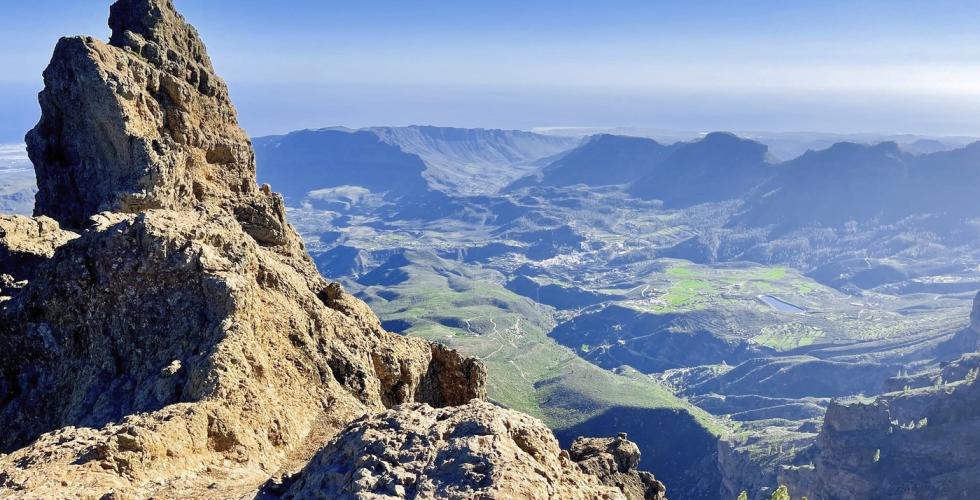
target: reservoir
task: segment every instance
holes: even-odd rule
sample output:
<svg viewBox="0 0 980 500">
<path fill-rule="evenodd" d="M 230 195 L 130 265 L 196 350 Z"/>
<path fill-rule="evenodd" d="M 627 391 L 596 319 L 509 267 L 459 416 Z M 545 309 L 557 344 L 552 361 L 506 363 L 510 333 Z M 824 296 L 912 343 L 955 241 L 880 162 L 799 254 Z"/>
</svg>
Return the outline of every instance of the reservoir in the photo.
<svg viewBox="0 0 980 500">
<path fill-rule="evenodd" d="M 797 314 L 804 314 L 807 310 L 774 296 L 768 295 L 762 295 L 758 298 L 768 305 L 779 311 Z"/>
</svg>

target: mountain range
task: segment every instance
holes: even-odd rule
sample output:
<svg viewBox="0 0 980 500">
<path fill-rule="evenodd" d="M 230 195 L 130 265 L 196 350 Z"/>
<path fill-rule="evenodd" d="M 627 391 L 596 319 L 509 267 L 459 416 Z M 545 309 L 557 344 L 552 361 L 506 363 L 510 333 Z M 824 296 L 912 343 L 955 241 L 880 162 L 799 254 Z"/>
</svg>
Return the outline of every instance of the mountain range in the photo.
<svg viewBox="0 0 980 500">
<path fill-rule="evenodd" d="M 466 129 L 424 126 L 405 127 L 375 127 L 358 130 L 345 129 L 341 127 L 293 132 L 287 135 L 255 138 L 254 142 L 262 179 L 282 190 L 287 199 L 299 202 L 307 192 L 317 189 L 354 185 L 396 198 L 418 196 L 430 190 L 461 196 L 493 193 L 510 181 L 538 168 L 537 164 L 578 144 L 578 139 L 549 136 L 513 130 Z"/>
<path fill-rule="evenodd" d="M 781 479 L 801 491 L 817 491 L 805 471 L 791 475 L 780 468 L 801 466 L 819 441 L 823 416 L 834 397 L 885 393 L 895 372 L 908 362 L 925 374 L 977 346 L 946 318 L 960 314 L 967 294 L 980 288 L 975 220 L 980 212 L 973 204 L 980 167 L 980 144 L 919 154 L 895 143 L 837 143 L 787 161 L 776 161 L 765 144 L 728 133 L 711 133 L 693 141 L 664 144 L 651 139 L 609 135 L 553 141 L 541 134 L 427 127 L 376 127 L 362 130 L 326 129 L 253 139 L 259 179 L 280 192 L 321 274 L 337 279 L 378 312 L 384 330 L 447 344 L 488 364 L 488 397 L 497 404 L 531 413 L 549 425 L 562 446 L 570 447 L 581 433 L 608 437 L 627 431 L 644 453 L 644 464 L 669 484 L 674 499 L 734 496 L 742 488 L 759 498 Z M 23 158 L 11 160 L 7 173 L 23 171 Z M 467 162 L 472 168 L 453 171 L 454 162 Z M 487 185 L 480 176 L 509 180 Z M 697 444 L 669 454 L 684 441 Z M 271 245 L 275 235 L 256 235 Z M 726 422 L 739 421 L 736 432 Z"/>
<path fill-rule="evenodd" d="M 625 192 L 637 198 L 662 201 L 665 208 L 682 208 L 709 202 L 742 201 L 741 214 L 731 222 L 751 227 L 777 227 L 781 232 L 805 226 L 837 227 L 847 222 L 892 222 L 918 214 L 941 219 L 972 217 L 980 214 L 968 200 L 980 178 L 980 143 L 953 150 L 914 154 L 891 142 L 869 145 L 842 142 L 782 163 L 775 160 L 764 144 L 725 133 L 711 133 L 696 141 L 663 145 L 651 139 L 606 135 L 593 136 L 581 142 L 518 131 L 424 127 L 380 127 L 361 130 L 323 129 L 255 139 L 260 179 L 273 185 L 295 204 L 317 189 L 357 186 L 395 198 L 421 198 L 432 192 L 463 198 L 475 194 L 516 193 L 521 189 L 575 186 L 622 186 Z M 528 172 L 533 172 L 504 186 L 501 181 Z M 485 176 L 499 180 L 495 183 L 486 182 Z"/>
<path fill-rule="evenodd" d="M 734 498 L 743 489 L 753 498 L 768 498 L 781 479 L 800 492 L 819 491 L 805 478 L 781 472 L 787 467 L 804 467 L 819 448 L 824 415 L 838 397 L 886 395 L 897 372 L 923 377 L 978 347 L 960 327 L 980 282 L 980 235 L 976 227 L 977 144 L 832 142 L 788 160 L 779 160 L 765 142 L 724 132 L 670 141 L 606 134 L 581 137 L 519 168 L 496 153 L 508 145 L 507 134 L 475 131 L 498 169 L 509 168 L 512 181 L 475 194 L 432 181 L 433 160 L 424 160 L 420 148 L 400 144 L 399 164 L 412 181 L 377 183 L 379 169 L 344 168 L 345 151 L 318 159 L 339 171 L 334 182 L 320 172 L 294 179 L 298 198 L 290 212 L 316 262 L 379 312 L 386 329 L 447 344 L 487 362 L 490 399 L 542 417 L 565 445 L 573 434 L 627 432 L 643 450 L 660 450 L 689 441 L 684 453 L 647 452 L 643 461 L 667 482 L 673 499 Z M 377 139 L 356 146 L 392 150 L 393 141 Z M 414 127 L 395 135 L 435 134 L 434 129 Z M 837 481 L 837 492 L 849 491 L 847 481 Z M 289 148 L 278 152 L 289 165 Z"/>
</svg>

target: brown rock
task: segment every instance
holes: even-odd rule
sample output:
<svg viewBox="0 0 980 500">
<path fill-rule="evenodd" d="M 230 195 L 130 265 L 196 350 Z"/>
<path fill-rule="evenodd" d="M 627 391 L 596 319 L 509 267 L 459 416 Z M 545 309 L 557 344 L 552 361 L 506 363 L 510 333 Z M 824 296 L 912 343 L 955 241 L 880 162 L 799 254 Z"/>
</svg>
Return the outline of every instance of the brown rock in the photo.
<svg viewBox="0 0 980 500">
<path fill-rule="evenodd" d="M 253 490 L 277 472 L 298 468 L 349 421 L 361 414 L 416 400 L 442 405 L 485 397 L 485 371 L 479 363 L 424 341 L 388 334 L 367 306 L 318 274 L 297 233 L 286 223 L 282 198 L 256 186 L 252 148 L 237 122 L 224 84 L 216 77 L 196 32 L 176 13 L 170 0 L 119 0 L 111 9 L 112 38 L 109 45 L 90 38 L 63 38 L 45 75 L 41 121 L 27 139 L 39 178 L 38 213 L 53 217 L 0 219 L 0 264 L 30 274 L 29 283 L 0 307 L 0 454 L 0 485 L 42 496 L 143 496 L 173 492 Z M 60 230 L 56 221 L 85 230 L 78 235 Z"/>
<path fill-rule="evenodd" d="M 20 216 L 0 215 L 0 274 L 7 274 L 15 281 L 28 280 L 32 277 L 34 269 L 42 262 L 51 258 L 58 247 L 77 237 L 75 233 L 61 230 L 57 222 L 47 217 L 31 218 Z"/>
<path fill-rule="evenodd" d="M 358 415 L 418 398 L 434 402 L 452 400 L 456 395 L 483 396 L 484 372 L 477 366 L 465 372 L 440 369 L 474 363 L 417 339 L 408 339 L 383 332 L 365 307 L 358 318 L 323 305 L 310 285 L 317 279 L 296 271 L 294 262 L 248 238 L 238 223 L 228 215 L 191 212 L 151 211 L 136 215 L 125 215 L 86 231 L 40 266 L 35 280 L 3 306 L 0 333 L 0 367 L 6 375 L 0 390 L 0 420 L 6 423 L 0 446 L 14 461 L 48 452 L 45 439 L 17 452 L 47 432 L 74 426 L 99 429 L 82 435 L 88 444 L 71 453 L 57 451 L 64 461 L 39 461 L 35 467 L 8 469 L 0 462 L 9 483 L 29 488 L 48 477 L 61 476 L 74 485 L 92 469 L 100 476 L 109 471 L 130 481 L 129 491 L 142 496 L 172 481 L 174 472 L 200 474 L 203 482 L 222 482 L 205 471 L 228 462 L 250 474 L 253 488 L 279 469 L 313 432 L 327 438 Z M 62 433 L 67 447 L 75 449 L 77 437 Z M 403 387 L 425 388 L 429 391 L 400 391 Z M 397 369 L 397 380 L 383 375 Z M 106 481 L 92 479 L 99 489 Z"/>
<path fill-rule="evenodd" d="M 570 457 L 585 473 L 598 477 L 603 484 L 616 487 L 623 491 L 629 499 L 664 500 L 666 488 L 649 473 L 638 471 L 641 454 L 637 444 L 627 440 L 626 433 L 622 433 L 616 438 L 592 438 L 580 437 L 570 446 Z"/>
<path fill-rule="evenodd" d="M 306 468 L 294 478 L 285 493 L 284 498 L 302 498 L 345 499 L 378 497 L 432 499 L 508 498 L 533 499 L 611 499 L 628 498 L 619 485 L 605 482 L 600 476 L 591 474 L 568 458 L 549 429 L 533 417 L 484 402 L 475 401 L 467 405 L 437 409 L 421 404 L 411 404 L 353 422 L 336 440 L 319 452 Z M 621 445 L 615 450 L 636 446 L 630 443 Z"/>
<path fill-rule="evenodd" d="M 90 216 L 105 211 L 132 213 L 156 208 L 187 209 L 203 203 L 232 210 L 241 206 L 253 206 L 250 212 L 274 212 L 266 195 L 261 197 L 255 181 L 254 153 L 246 133 L 240 128 L 224 82 L 216 75 L 196 31 L 175 11 L 171 0 L 121 0 L 112 5 L 110 23 L 112 34 L 109 45 L 90 37 L 62 38 L 44 75 L 45 89 L 40 96 L 42 118 L 27 137 L 28 151 L 37 171 L 38 190 L 35 214 L 50 216 L 67 227 L 82 227 Z"/>
</svg>

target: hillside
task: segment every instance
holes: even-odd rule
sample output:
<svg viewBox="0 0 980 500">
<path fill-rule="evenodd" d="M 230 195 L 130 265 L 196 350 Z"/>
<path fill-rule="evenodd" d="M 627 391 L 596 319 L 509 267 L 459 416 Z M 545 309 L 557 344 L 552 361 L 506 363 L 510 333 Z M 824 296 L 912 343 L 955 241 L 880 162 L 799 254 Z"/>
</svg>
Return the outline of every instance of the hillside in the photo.
<svg viewBox="0 0 980 500">
<path fill-rule="evenodd" d="M 849 221 L 864 223 L 871 221 L 883 224 L 894 223 L 911 216 L 920 215 L 932 218 L 931 224 L 953 224 L 964 217 L 975 217 L 979 212 L 968 200 L 977 194 L 975 187 L 980 176 L 980 146 L 975 144 L 959 149 L 915 156 L 905 152 L 896 143 L 883 143 L 872 146 L 849 143 L 839 143 L 825 150 L 808 152 L 799 158 L 780 165 L 778 173 L 747 200 L 745 212 L 736 219 L 740 224 L 760 226 L 774 225 L 781 230 L 790 230 L 806 226 L 840 227 Z"/>
<path fill-rule="evenodd" d="M 429 189 L 422 175 L 427 167 L 421 159 L 383 141 L 374 134 L 364 131 L 325 130 L 301 131 L 282 136 L 274 136 L 254 139 L 259 180 L 270 184 L 292 203 L 300 203 L 311 191 L 348 186 L 357 186 L 378 194 L 387 194 L 394 198 L 424 194 Z"/>
<path fill-rule="evenodd" d="M 632 438 L 644 452 L 643 466 L 658 471 L 658 478 L 670 478 L 670 488 L 676 497 L 689 498 L 708 493 L 717 487 L 717 479 L 712 479 L 714 449 L 722 430 L 710 416 L 673 395 L 664 386 L 647 378 L 618 375 L 592 365 L 548 336 L 554 324 L 550 312 L 531 300 L 505 289 L 497 272 L 443 259 L 429 252 L 409 251 L 390 255 L 370 272 L 350 281 L 349 286 L 378 313 L 387 329 L 439 342 L 481 360 L 488 368 L 488 394 L 491 400 L 543 419 L 555 432 L 566 446 L 581 434 L 615 437 L 618 432 L 633 432 Z M 643 432 L 624 421 L 642 416 L 651 421 L 651 427 Z M 683 431 L 688 444 L 683 456 L 667 450 L 675 450 L 681 443 L 673 433 Z"/>
<path fill-rule="evenodd" d="M 768 149 L 765 145 L 725 133 L 711 133 L 698 141 L 681 145 L 653 169 L 633 183 L 627 192 L 640 198 L 662 200 L 668 208 L 684 207 L 702 203 L 744 198 L 765 180 L 772 176 L 775 170 L 770 164 Z"/>
<path fill-rule="evenodd" d="M 980 283 L 980 248 L 969 220 L 948 218 L 958 239 L 940 240 L 930 218 L 822 227 L 807 222 L 781 229 L 771 224 L 745 225 L 739 218 L 763 191 L 758 187 L 780 177 L 788 164 L 772 163 L 763 146 L 722 133 L 679 146 L 650 169 L 656 172 L 668 164 L 693 166 L 688 173 L 675 166 L 663 181 L 676 190 L 659 194 L 671 203 L 629 195 L 630 183 L 545 185 L 542 180 L 574 162 L 581 151 L 592 151 L 596 158 L 578 163 L 584 173 L 603 172 L 599 144 L 615 159 L 615 144 L 637 141 L 598 137 L 541 168 L 542 175 L 495 195 L 453 197 L 412 212 L 383 205 L 361 204 L 337 205 L 337 213 L 325 215 L 313 207 L 295 207 L 290 213 L 315 258 L 378 311 L 386 329 L 443 342 L 486 361 L 490 399 L 541 417 L 566 445 L 579 433 L 628 432 L 646 454 L 644 460 L 669 484 L 672 498 L 734 497 L 743 489 L 760 499 L 776 484 L 779 468 L 803 460 L 798 453 L 815 442 L 830 399 L 888 391 L 889 380 L 908 365 L 929 369 L 972 349 L 953 318 L 962 317 Z M 950 174 L 933 178 L 937 189 L 960 189 L 949 184 L 971 172 L 969 148 L 945 153 Z M 914 166 L 932 155 L 901 155 Z M 683 440 L 684 454 L 660 452 Z M 710 178 L 727 176 L 727 183 L 717 187 Z"/>
<path fill-rule="evenodd" d="M 575 147 L 580 141 L 573 138 L 559 137 L 514 130 L 484 129 L 471 129 L 425 126 L 403 127 L 372 127 L 366 130 L 376 134 L 382 141 L 398 147 L 405 152 L 419 156 L 426 163 L 425 177 L 432 188 L 451 194 L 465 196 L 469 195 L 492 194 L 512 181 L 537 169 L 539 163 Z"/>
<path fill-rule="evenodd" d="M 544 186 L 569 186 L 577 184 L 584 184 L 590 186 L 603 186 L 629 183 L 641 177 L 665 159 L 673 150 L 673 146 L 665 146 L 651 139 L 627 137 L 603 134 L 587 138 L 582 145 L 566 153 L 534 174 L 519 180 L 507 187 L 507 191 L 535 185 Z"/>
</svg>

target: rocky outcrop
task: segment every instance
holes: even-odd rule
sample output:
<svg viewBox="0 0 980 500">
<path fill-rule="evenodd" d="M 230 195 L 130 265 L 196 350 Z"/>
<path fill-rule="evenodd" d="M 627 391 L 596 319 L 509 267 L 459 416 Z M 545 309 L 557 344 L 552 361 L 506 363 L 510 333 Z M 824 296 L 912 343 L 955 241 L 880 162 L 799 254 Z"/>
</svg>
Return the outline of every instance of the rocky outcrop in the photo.
<svg viewBox="0 0 980 500">
<path fill-rule="evenodd" d="M 660 500 L 665 498 L 665 487 L 648 472 L 638 471 L 641 456 L 639 448 L 635 443 L 628 441 L 626 433 L 621 433 L 615 438 L 591 438 L 581 437 L 574 441 L 569 450 L 570 457 L 585 473 L 598 477 L 603 484 L 616 487 L 624 492 L 631 499 L 642 498 Z"/>
<path fill-rule="evenodd" d="M 355 418 L 397 408 L 364 421 L 393 426 L 429 419 L 435 411 L 456 415 L 455 434 L 466 442 L 478 442 L 488 429 L 526 428 L 542 443 L 536 460 L 555 466 L 550 477 L 590 498 L 623 491 L 602 485 L 599 478 L 565 465 L 549 431 L 529 417 L 477 402 L 485 398 L 486 372 L 480 363 L 444 347 L 388 333 L 365 304 L 320 277 L 298 234 L 286 221 L 282 197 L 256 184 L 252 148 L 236 120 L 225 85 L 215 75 L 197 32 L 175 11 L 171 0 L 118 0 L 111 9 L 109 44 L 85 36 L 62 39 L 45 74 L 41 121 L 28 136 L 28 147 L 38 175 L 37 218 L 0 217 L 0 269 L 10 269 L 3 278 L 0 322 L 0 496 L 54 498 L 192 497 L 229 498 L 253 495 L 263 483 L 302 470 L 314 455 L 327 461 L 340 444 L 358 439 L 357 424 L 338 435 Z M 522 477 L 500 477 L 498 489 L 520 491 L 519 481 L 534 470 L 523 454 L 488 454 L 489 469 L 522 471 Z M 446 478 L 463 480 L 470 465 L 447 461 Z M 359 462 L 344 462 L 353 474 L 377 473 Z M 412 441 L 423 455 L 442 448 Z M 458 410 L 432 410 L 436 406 L 460 405 Z"/>
<path fill-rule="evenodd" d="M 193 28 L 165 0 L 121 0 L 112 6 L 110 45 L 90 38 L 63 38 L 45 75 L 41 122 L 27 137 L 39 180 L 37 219 L 5 218 L 1 222 L 4 264 L 28 281 L 3 304 L 0 336 L 0 417 L 6 428 L 0 439 L 0 484 L 8 491 L 27 491 L 40 496 L 101 496 L 109 491 L 142 496 L 168 490 L 187 492 L 210 486 L 254 488 L 282 468 L 297 468 L 352 418 L 411 400 L 445 406 L 484 397 L 485 373 L 480 363 L 424 341 L 388 334 L 366 306 L 319 276 L 298 235 L 286 223 L 281 197 L 256 185 L 251 146 Z M 79 235 L 60 230 L 58 223 L 79 229 Z"/>
<path fill-rule="evenodd" d="M 484 402 L 476 402 L 464 406 L 436 409 L 423 404 L 410 405 L 355 421 L 333 442 L 321 451 L 286 489 L 284 498 L 371 498 L 467 499 L 471 498 L 574 499 L 663 499 L 664 487 L 649 474 L 636 472 L 640 453 L 636 445 L 624 439 L 602 440 L 583 440 L 574 444 L 570 452 L 563 452 L 549 429 L 534 418 Z"/>
<path fill-rule="evenodd" d="M 718 467 L 722 477 L 719 499 L 735 499 L 741 492 L 745 491 L 750 499 L 770 499 L 774 489 L 778 487 L 778 471 L 787 466 L 809 463 L 809 457 L 803 452 L 814 443 L 819 426 L 818 422 L 806 422 L 799 424 L 786 421 L 786 427 L 772 425 L 775 420 L 770 420 L 756 425 L 745 425 L 739 432 L 719 441 L 718 448 Z"/>
<path fill-rule="evenodd" d="M 829 406 L 817 442 L 811 450 L 812 465 L 784 468 L 779 475 L 779 484 L 787 484 L 794 495 L 803 495 L 817 499 L 832 498 L 839 499 L 884 498 L 906 499 L 929 498 L 960 499 L 974 498 L 980 486 L 980 385 L 977 381 L 976 354 L 968 354 L 962 359 L 922 376 L 909 378 L 911 382 L 903 390 L 884 395 L 871 402 L 834 402 Z M 928 387 L 912 387 L 922 380 L 933 381 Z"/>
<path fill-rule="evenodd" d="M 37 173 L 38 187 L 35 214 L 49 216 L 68 228 L 87 225 L 89 217 L 103 211 L 134 213 L 149 209 L 188 209 L 202 204 L 225 209 L 246 216 L 260 214 L 281 244 L 286 232 L 275 223 L 282 223 L 275 197 L 261 196 L 255 184 L 254 154 L 248 137 L 240 127 L 225 84 L 215 73 L 198 33 L 175 11 L 171 1 L 119 1 L 112 6 L 110 16 L 111 37 L 108 44 L 90 37 L 71 37 L 60 40 L 44 76 L 45 90 L 40 94 L 41 120 L 27 136 L 28 151 Z"/>
</svg>

